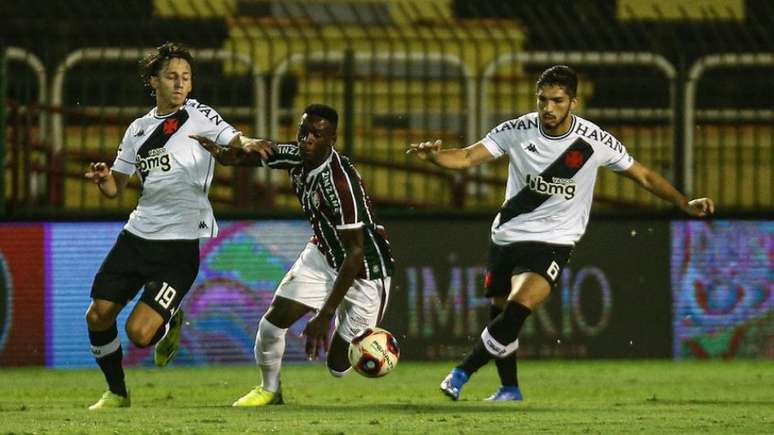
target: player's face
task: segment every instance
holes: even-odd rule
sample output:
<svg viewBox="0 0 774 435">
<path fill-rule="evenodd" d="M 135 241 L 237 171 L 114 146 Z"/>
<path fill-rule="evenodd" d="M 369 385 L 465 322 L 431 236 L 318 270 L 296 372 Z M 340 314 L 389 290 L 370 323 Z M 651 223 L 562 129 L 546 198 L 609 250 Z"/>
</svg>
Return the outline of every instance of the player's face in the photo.
<svg viewBox="0 0 774 435">
<path fill-rule="evenodd" d="M 191 67 L 185 59 L 177 58 L 171 58 L 161 69 L 158 76 L 151 76 L 150 83 L 156 94 L 156 101 L 159 112 L 166 113 L 176 110 L 184 103 L 192 88 L 192 78 Z"/>
<path fill-rule="evenodd" d="M 297 136 L 300 154 L 307 167 L 311 168 L 319 166 L 328 156 L 333 145 L 336 139 L 336 133 L 335 129 L 328 120 L 317 116 L 304 113 L 299 124 Z"/>
<path fill-rule="evenodd" d="M 537 89 L 537 104 L 540 121 L 544 129 L 551 134 L 558 133 L 562 134 L 569 128 L 571 120 L 569 116 L 571 111 L 575 106 L 576 100 L 568 95 L 563 87 L 555 85 L 547 85 Z"/>
</svg>

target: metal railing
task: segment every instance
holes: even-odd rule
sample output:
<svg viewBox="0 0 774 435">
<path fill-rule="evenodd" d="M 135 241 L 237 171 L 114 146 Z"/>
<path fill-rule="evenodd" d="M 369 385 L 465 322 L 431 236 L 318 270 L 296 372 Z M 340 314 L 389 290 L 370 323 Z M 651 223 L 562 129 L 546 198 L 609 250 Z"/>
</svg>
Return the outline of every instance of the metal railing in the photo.
<svg viewBox="0 0 774 435">
<path fill-rule="evenodd" d="M 541 69 L 555 63 L 568 63 L 580 72 L 580 114 L 616 135 L 637 159 L 658 170 L 691 194 L 716 196 L 720 207 L 742 212 L 773 209 L 772 178 L 771 108 L 741 106 L 730 99 L 709 105 L 695 99 L 702 86 L 716 86 L 717 79 L 705 72 L 727 67 L 760 71 L 773 65 L 769 52 L 712 54 L 713 44 L 693 44 L 685 38 L 705 37 L 720 48 L 734 45 L 732 28 L 744 31 L 739 46 L 762 50 L 757 42 L 773 39 L 761 23 L 774 16 L 774 9 L 758 3 L 748 5 L 750 23 L 729 21 L 712 25 L 724 31 L 713 34 L 670 33 L 668 25 L 643 25 L 630 10 L 614 27 L 602 7 L 581 11 L 577 7 L 557 10 L 554 6 L 434 1 L 360 2 L 312 1 L 271 2 L 268 8 L 257 8 L 244 2 L 197 1 L 197 7 L 186 8 L 184 2 L 154 4 L 153 11 L 130 7 L 114 18 L 119 25 L 79 32 L 72 38 L 61 38 L 61 29 L 22 36 L 33 42 L 5 49 L 6 58 L 33 71 L 36 101 L 13 101 L 15 121 L 11 133 L 25 128 L 33 118 L 38 134 L 33 168 L 52 204 L 96 213 L 131 207 L 132 202 L 105 202 L 78 186 L 81 166 L 90 157 L 112 160 L 124 127 L 150 107 L 130 91 L 120 96 L 109 87 L 139 82 L 129 66 L 146 51 L 136 46 L 152 46 L 174 36 L 192 45 L 196 59 L 208 65 L 205 75 L 197 75 L 195 89 L 209 94 L 203 100 L 248 134 L 292 140 L 297 116 L 306 104 L 319 101 L 334 105 L 341 113 L 339 146 L 356 161 L 376 202 L 387 206 L 468 209 L 497 207 L 502 200 L 506 174 L 502 165 L 459 174 L 443 171 L 403 155 L 409 142 L 439 137 L 449 146 L 464 146 L 477 140 L 498 122 L 534 110 L 534 82 Z M 278 210 L 298 207 L 283 178 L 248 170 L 218 169 L 212 200 L 235 210 L 250 211 L 254 202 Z M 602 205 L 616 211 L 621 205 L 660 209 L 669 205 L 641 193 L 632 183 L 602 172 L 596 194 Z M 584 34 L 557 35 L 537 25 L 536 17 L 548 12 L 561 14 L 561 21 L 592 20 Z M 42 10 L 21 17 L 19 27 L 35 18 L 50 23 L 82 20 L 82 13 L 56 19 Z M 17 67 L 5 78 L 12 91 L 23 78 Z M 33 152 L 30 145 L 8 144 L 13 153 Z M 95 83 L 110 82 L 95 92 Z M 17 25 L 12 12 L 7 23 Z"/>
<path fill-rule="evenodd" d="M 697 94 L 701 80 L 707 71 L 720 68 L 752 69 L 766 66 L 774 68 L 774 53 L 724 53 L 703 57 L 691 66 L 685 86 L 684 112 L 685 156 L 685 190 L 690 193 L 699 193 L 712 196 L 725 206 L 742 208 L 752 206 L 758 208 L 771 208 L 774 194 L 774 110 L 735 108 L 708 110 L 699 110 L 697 102 Z M 721 134 L 714 145 L 700 130 L 706 130 L 714 122 L 731 123 L 730 134 Z M 716 148 L 716 165 L 708 165 L 706 160 L 711 158 L 711 148 Z M 749 132 L 739 131 L 746 126 Z M 730 151 L 720 148 L 734 147 Z"/>
</svg>

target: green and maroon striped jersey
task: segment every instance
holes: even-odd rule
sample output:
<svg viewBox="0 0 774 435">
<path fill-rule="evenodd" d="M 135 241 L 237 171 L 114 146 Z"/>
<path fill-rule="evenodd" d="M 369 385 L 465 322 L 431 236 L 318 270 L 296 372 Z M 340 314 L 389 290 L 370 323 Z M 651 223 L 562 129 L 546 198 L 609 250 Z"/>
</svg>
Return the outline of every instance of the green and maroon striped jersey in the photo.
<svg viewBox="0 0 774 435">
<path fill-rule="evenodd" d="M 375 279 L 386 277 L 392 274 L 394 263 L 386 233 L 383 227 L 377 223 L 370 200 L 360 175 L 349 159 L 333 150 L 327 160 L 318 167 L 308 171 L 304 168 L 298 145 L 294 143 L 276 144 L 274 155 L 263 164 L 276 169 L 287 169 L 295 192 L 314 231 L 313 241 L 324 255 L 329 265 L 336 270 L 340 270 L 345 254 L 345 250 L 338 236 L 337 230 L 344 230 L 362 228 L 364 232 L 364 263 L 358 278 Z"/>
</svg>

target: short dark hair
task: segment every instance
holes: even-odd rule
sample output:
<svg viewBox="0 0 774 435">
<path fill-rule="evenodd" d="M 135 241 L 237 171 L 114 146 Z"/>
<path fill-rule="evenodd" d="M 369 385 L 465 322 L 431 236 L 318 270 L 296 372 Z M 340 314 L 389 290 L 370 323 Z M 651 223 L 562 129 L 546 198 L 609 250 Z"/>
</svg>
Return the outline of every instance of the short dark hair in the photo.
<svg viewBox="0 0 774 435">
<path fill-rule="evenodd" d="M 333 108 L 329 106 L 322 104 L 310 104 L 305 108 L 304 112 L 308 115 L 314 115 L 322 118 L 327 120 L 334 128 L 337 127 L 338 119 L 338 115 L 337 111 Z"/>
<path fill-rule="evenodd" d="M 139 61 L 140 69 L 140 73 L 144 86 L 152 91 L 150 84 L 150 80 L 151 76 L 158 76 L 165 63 L 174 58 L 178 58 L 186 60 L 189 64 L 193 74 L 193 58 L 188 48 L 185 47 L 180 44 L 172 42 L 165 42 L 164 44 L 156 48 L 156 51 L 151 53 L 144 57 Z"/>
<path fill-rule="evenodd" d="M 567 65 L 555 65 L 542 72 L 536 83 L 536 89 L 546 86 L 555 85 L 562 87 L 568 95 L 572 98 L 576 97 L 578 79 L 575 71 Z"/>
</svg>

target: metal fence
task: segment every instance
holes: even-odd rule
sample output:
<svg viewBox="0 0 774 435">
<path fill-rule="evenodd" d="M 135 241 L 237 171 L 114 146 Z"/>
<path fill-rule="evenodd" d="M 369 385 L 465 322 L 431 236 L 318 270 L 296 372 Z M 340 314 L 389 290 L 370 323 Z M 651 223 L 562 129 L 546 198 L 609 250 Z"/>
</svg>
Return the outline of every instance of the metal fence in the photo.
<svg viewBox="0 0 774 435">
<path fill-rule="evenodd" d="M 675 18 L 635 2 L 620 1 L 618 10 L 611 10 L 607 2 L 576 2 L 560 9 L 554 1 L 526 8 L 510 2 L 424 1 L 360 1 L 272 2 L 237 0 L 147 0 L 128 2 L 76 2 L 31 0 L 4 5 L 7 26 L 0 31 L 0 52 L 3 56 L 0 89 L 5 96 L 2 152 L 5 162 L 3 215 L 18 216 L 76 211 L 95 215 L 131 208 L 136 200 L 131 194 L 116 202 L 104 199 L 80 175 L 91 160 L 112 161 L 125 128 L 154 105 L 137 76 L 136 60 L 147 50 L 167 40 L 177 40 L 193 47 L 197 62 L 192 96 L 213 107 L 227 120 L 250 135 L 286 140 L 294 138 L 297 118 L 309 102 L 324 102 L 340 109 L 339 149 L 356 161 L 373 198 L 381 207 L 444 209 L 493 209 L 502 202 L 507 168 L 504 162 L 456 174 L 416 162 L 403 152 L 409 143 L 439 137 L 448 146 L 463 146 L 476 141 L 499 122 L 535 110 L 534 83 L 540 70 L 555 63 L 568 63 L 580 71 L 580 113 L 616 135 L 638 160 L 666 175 L 689 194 L 713 196 L 729 212 L 765 212 L 774 209 L 772 194 L 774 154 L 771 108 L 761 104 L 774 91 L 764 84 L 774 68 L 766 47 L 774 46 L 766 22 L 774 18 L 774 10 L 764 2 L 749 0 L 740 8 L 705 9 L 697 20 L 688 9 Z M 284 175 L 261 169 L 219 168 L 210 197 L 221 211 L 285 210 L 297 207 Z M 602 170 L 597 186 L 597 207 L 615 211 L 625 208 L 662 209 L 669 206 L 615 174 Z M 567 31 L 551 31 L 551 19 Z"/>
</svg>

